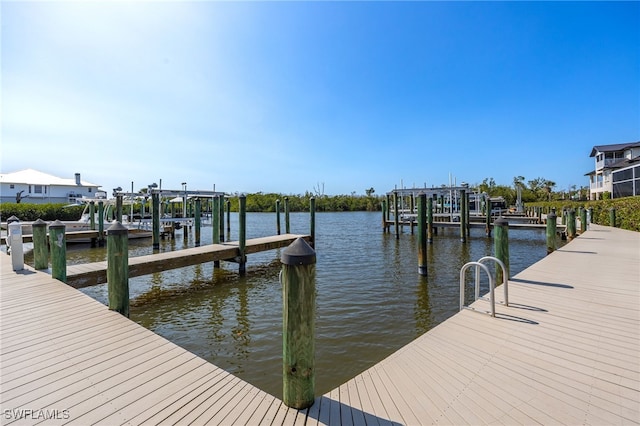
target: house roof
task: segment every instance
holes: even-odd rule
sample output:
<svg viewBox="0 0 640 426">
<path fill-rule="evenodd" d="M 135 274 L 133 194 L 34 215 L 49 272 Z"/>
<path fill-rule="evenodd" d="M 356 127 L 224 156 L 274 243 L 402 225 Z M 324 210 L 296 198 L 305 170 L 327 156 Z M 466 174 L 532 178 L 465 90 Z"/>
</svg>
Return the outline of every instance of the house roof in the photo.
<svg viewBox="0 0 640 426">
<path fill-rule="evenodd" d="M 618 144 L 602 145 L 594 146 L 591 152 L 590 157 L 594 157 L 599 152 L 604 153 L 608 152 L 612 152 L 623 151 L 630 148 L 640 147 L 640 141 L 635 142 L 631 142 Z"/>
<path fill-rule="evenodd" d="M 32 169 L 23 170 L 11 173 L 0 173 L 0 183 L 25 184 L 36 185 L 59 186 L 77 186 L 75 176 L 72 178 L 62 178 L 49 174 Z M 81 180 L 79 186 L 88 187 L 94 187 L 98 188 L 100 185 Z"/>
</svg>

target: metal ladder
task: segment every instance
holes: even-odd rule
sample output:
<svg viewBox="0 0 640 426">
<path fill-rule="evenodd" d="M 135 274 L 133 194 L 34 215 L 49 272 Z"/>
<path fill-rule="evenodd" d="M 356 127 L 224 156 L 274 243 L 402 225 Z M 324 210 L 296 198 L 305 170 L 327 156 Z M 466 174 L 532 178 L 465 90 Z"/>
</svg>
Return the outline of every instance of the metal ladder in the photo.
<svg viewBox="0 0 640 426">
<path fill-rule="evenodd" d="M 505 265 L 500 259 L 492 256 L 485 256 L 475 262 L 469 262 L 462 266 L 460 273 L 460 311 L 464 309 L 469 309 L 475 311 L 482 312 L 464 304 L 465 286 L 465 278 L 466 272 L 470 267 L 475 267 L 475 300 L 482 299 L 486 300 L 485 297 L 480 298 L 480 270 L 484 270 L 489 279 L 489 300 L 491 307 L 491 312 L 484 312 L 495 318 L 495 296 L 494 292 L 495 288 L 495 281 L 486 265 L 484 265 L 484 262 L 492 260 L 502 268 L 504 295 L 504 305 L 509 307 L 508 296 L 508 278 Z"/>
</svg>

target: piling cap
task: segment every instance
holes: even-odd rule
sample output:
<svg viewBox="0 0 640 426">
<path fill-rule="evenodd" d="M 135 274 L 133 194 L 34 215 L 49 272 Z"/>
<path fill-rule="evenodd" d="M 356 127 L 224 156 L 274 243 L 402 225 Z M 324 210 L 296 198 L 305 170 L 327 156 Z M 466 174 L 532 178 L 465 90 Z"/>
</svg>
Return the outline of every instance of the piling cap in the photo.
<svg viewBox="0 0 640 426">
<path fill-rule="evenodd" d="M 494 221 L 494 226 L 508 226 L 508 222 L 506 218 L 502 217 L 500 217 Z"/>
<path fill-rule="evenodd" d="M 66 226 L 64 223 L 59 220 L 57 220 L 50 224 L 49 229 L 53 228 L 55 229 L 60 228 L 64 229 Z"/>
<path fill-rule="evenodd" d="M 19 222 L 19 218 L 14 215 L 12 216 L 7 219 L 7 223 Z"/>
<path fill-rule="evenodd" d="M 282 252 L 281 261 L 283 264 L 292 266 L 299 265 L 307 265 L 316 263 L 316 251 L 302 238 L 298 238 Z"/>
<path fill-rule="evenodd" d="M 107 230 L 107 234 L 110 235 L 116 235 L 127 234 L 128 232 L 128 228 L 123 225 L 119 221 L 115 221 Z"/>
<path fill-rule="evenodd" d="M 40 218 L 39 218 L 34 222 L 33 222 L 32 226 L 35 227 L 46 227 L 47 223 L 43 220 Z"/>
</svg>

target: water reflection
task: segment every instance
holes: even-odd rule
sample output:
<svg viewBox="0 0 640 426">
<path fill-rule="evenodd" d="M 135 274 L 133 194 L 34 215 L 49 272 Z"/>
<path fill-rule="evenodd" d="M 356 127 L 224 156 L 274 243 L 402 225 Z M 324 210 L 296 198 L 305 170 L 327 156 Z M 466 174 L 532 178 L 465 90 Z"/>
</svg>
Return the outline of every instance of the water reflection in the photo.
<svg viewBox="0 0 640 426">
<path fill-rule="evenodd" d="M 316 393 L 322 394 L 354 376 L 457 312 L 459 301 L 459 271 L 463 264 L 493 253 L 493 240 L 485 237 L 483 230 L 474 230 L 466 243 L 460 243 L 458 229 L 442 229 L 427 248 L 428 276 L 422 277 L 417 274 L 417 236 L 406 230 L 398 239 L 393 233 L 382 233 L 379 213 L 320 213 L 316 215 L 317 256 L 316 275 Z M 179 345 L 277 396 L 282 394 L 282 293 L 278 278 L 280 250 L 249 255 L 246 276 L 238 277 L 236 264 L 223 263 L 220 269 L 209 263 L 131 279 L 130 284 L 132 298 L 131 319 Z M 513 275 L 547 254 L 544 231 L 515 231 L 510 233 L 510 258 Z M 275 233 L 275 214 L 248 214 L 247 238 L 269 235 Z M 71 263 L 105 260 L 106 250 L 85 248 L 70 251 Z M 160 251 L 184 249 L 193 245 L 193 237 L 187 235 L 161 241 Z M 308 233 L 308 214 L 291 214 L 291 232 Z M 150 241 L 131 242 L 131 256 L 137 256 L 152 253 Z M 106 285 L 83 289 L 87 293 L 106 304 Z M 227 233 L 226 239 L 237 239 L 237 219 L 232 215 L 231 233 Z M 202 244 L 210 244 L 212 231 L 209 226 L 202 231 Z M 472 298 L 473 286 L 468 284 L 467 297 Z M 481 282 L 485 293 L 488 282 Z"/>
</svg>

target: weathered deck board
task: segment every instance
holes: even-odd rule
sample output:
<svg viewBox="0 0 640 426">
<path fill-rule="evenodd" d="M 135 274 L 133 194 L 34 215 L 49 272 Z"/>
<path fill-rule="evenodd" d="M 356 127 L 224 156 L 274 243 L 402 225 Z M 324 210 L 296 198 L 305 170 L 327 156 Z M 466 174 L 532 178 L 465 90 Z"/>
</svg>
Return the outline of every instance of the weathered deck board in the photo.
<svg viewBox="0 0 640 426">
<path fill-rule="evenodd" d="M 227 242 L 229 243 L 213 244 L 185 249 L 129 258 L 129 274 L 130 278 L 208 262 L 233 259 L 240 255 L 238 242 Z M 107 279 L 107 261 L 86 264 L 67 266 L 67 283 L 73 287 L 78 288 L 106 283 Z M 307 235 L 283 234 L 267 237 L 254 238 L 246 240 L 245 255 L 270 250 L 287 246 L 298 238 L 310 239 Z"/>
<path fill-rule="evenodd" d="M 346 383 L 319 397 L 309 410 L 288 409 L 281 401 L 141 327 L 45 273 L 28 270 L 18 273 L 12 272 L 8 255 L 0 255 L 0 400 L 3 410 L 68 410 L 68 418 L 50 419 L 42 424 L 343 424 L 347 425 L 434 424 L 640 424 L 640 234 L 596 226 L 585 234 L 509 280 L 510 307 L 497 305 L 497 319 L 466 309 Z M 14 424 L 37 424 L 43 419 L 28 418 Z M 3 413 L 2 424 L 13 424 Z M 487 301 L 476 301 L 486 309 Z"/>
</svg>

